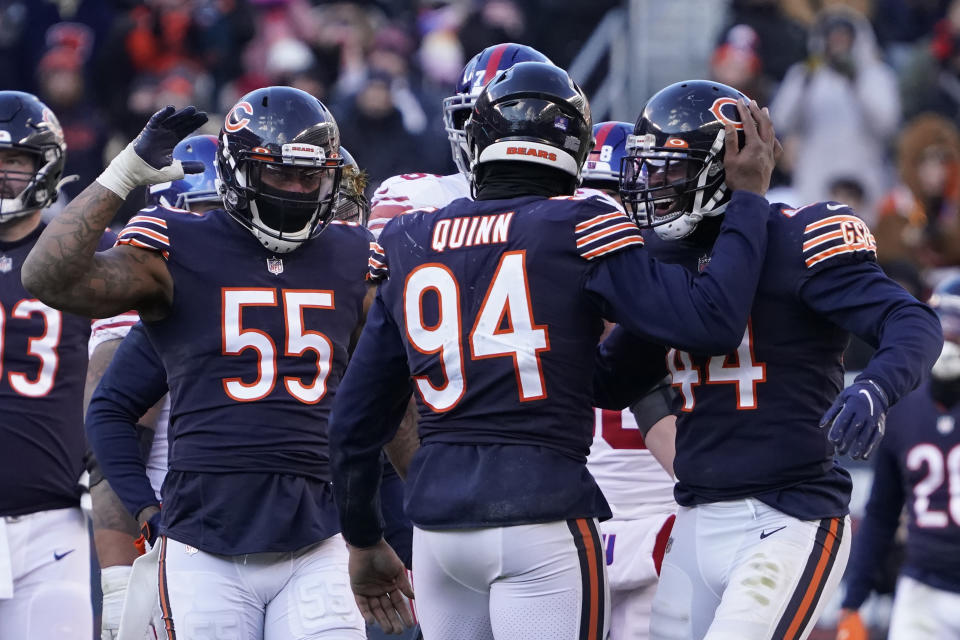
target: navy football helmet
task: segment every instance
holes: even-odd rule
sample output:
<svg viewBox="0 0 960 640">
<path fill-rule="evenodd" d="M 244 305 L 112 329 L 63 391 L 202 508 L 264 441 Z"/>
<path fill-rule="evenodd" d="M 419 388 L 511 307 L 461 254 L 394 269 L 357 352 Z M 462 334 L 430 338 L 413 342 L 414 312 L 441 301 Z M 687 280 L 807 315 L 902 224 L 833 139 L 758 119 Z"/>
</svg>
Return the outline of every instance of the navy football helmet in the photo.
<svg viewBox="0 0 960 640">
<path fill-rule="evenodd" d="M 226 211 L 250 230 L 267 249 L 280 253 L 290 252 L 320 233 L 333 217 L 338 202 L 343 161 L 339 154 L 339 130 L 333 115 L 318 99 L 301 90 L 289 87 L 274 86 L 253 91 L 242 97 L 228 113 L 220 133 L 216 165 L 220 189 Z"/>
<path fill-rule="evenodd" d="M 732 87 L 711 81 L 693 80 L 673 84 L 659 91 L 648 100 L 627 142 L 627 155 L 622 161 L 620 190 L 624 206 L 641 228 L 653 227 L 659 236 L 669 240 L 689 236 L 703 217 L 719 215 L 724 211 L 730 197 L 723 168 L 724 126 L 728 123 L 743 130 L 736 104 L 744 95 Z"/>
<path fill-rule="evenodd" d="M 611 121 L 594 124 L 593 128 L 594 146 L 588 157 L 582 173 L 584 187 L 616 192 L 619 185 L 619 173 L 622 160 L 626 153 L 626 143 L 628 136 L 632 135 L 634 127 L 631 123 Z"/>
<path fill-rule="evenodd" d="M 531 61 L 553 64 L 546 56 L 529 46 L 513 43 L 502 43 L 485 48 L 475 55 L 465 66 L 458 81 L 455 94 L 443 100 L 443 110 L 444 122 L 454 161 L 460 172 L 467 178 L 470 174 L 470 159 L 464 131 L 464 125 L 477 99 L 485 85 L 501 71 L 508 69 L 517 63 Z"/>
<path fill-rule="evenodd" d="M 370 206 L 364 191 L 367 185 L 367 175 L 359 166 L 347 149 L 341 146 L 340 154 L 344 162 L 343 175 L 340 185 L 340 198 L 333 218 L 349 222 L 356 222 L 363 226 L 367 224 L 369 218 Z"/>
<path fill-rule="evenodd" d="M 66 158 L 66 146 L 61 126 L 52 111 L 34 95 L 17 91 L 0 91 L 0 150 L 11 150 L 27 154 L 31 160 L 30 167 L 25 166 L 23 171 L 10 169 L 0 172 L 0 223 L 19 217 L 49 206 L 56 201 Z"/>
<path fill-rule="evenodd" d="M 201 162 L 204 167 L 203 173 L 187 174 L 181 179 L 149 186 L 146 198 L 147 206 L 159 206 L 196 211 L 222 207 L 222 199 L 216 187 L 217 176 L 216 172 L 217 138 L 211 135 L 197 135 L 186 138 L 176 145 L 171 155 L 175 160 Z"/>
<path fill-rule="evenodd" d="M 471 182 L 476 183 L 478 169 L 483 163 L 499 161 L 524 161 L 548 166 L 571 175 L 579 183 L 582 166 L 593 146 L 592 122 L 588 100 L 582 90 L 563 70 L 549 63 L 523 62 L 501 72 L 482 91 L 465 126 L 465 131 L 472 161 Z"/>
</svg>

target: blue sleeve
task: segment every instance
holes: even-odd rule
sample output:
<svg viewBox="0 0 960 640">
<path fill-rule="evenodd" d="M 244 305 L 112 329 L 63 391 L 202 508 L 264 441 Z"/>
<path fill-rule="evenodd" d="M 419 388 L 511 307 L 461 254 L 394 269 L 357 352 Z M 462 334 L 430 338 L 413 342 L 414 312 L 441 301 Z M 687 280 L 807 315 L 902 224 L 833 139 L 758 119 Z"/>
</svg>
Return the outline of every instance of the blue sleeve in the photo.
<svg viewBox="0 0 960 640">
<path fill-rule="evenodd" d="M 936 314 L 925 304 L 917 300 L 886 275 L 875 262 L 866 261 L 855 263 L 842 263 L 818 271 L 802 281 L 798 293 L 805 304 L 837 325 L 858 336 L 877 349 L 858 379 L 875 380 L 886 392 L 891 406 L 919 385 L 928 374 L 942 347 L 942 330 Z"/>
<path fill-rule="evenodd" d="M 666 350 L 663 346 L 647 341 L 635 336 L 617 325 L 597 348 L 595 362 L 593 401 L 594 406 L 606 409 L 620 410 L 633 404 L 649 389 L 667 375 L 665 354 Z"/>
<path fill-rule="evenodd" d="M 383 299 L 381 287 L 368 314 L 364 328 L 334 400 L 329 426 L 333 486 L 344 537 L 352 546 L 368 547 L 377 543 L 382 536 L 383 524 L 380 513 L 379 490 L 382 469 L 381 450 L 394 436 L 406 409 L 412 390 L 404 343 L 399 329 L 390 316 Z"/>
<path fill-rule="evenodd" d="M 738 347 L 743 337 L 766 252 L 770 204 L 762 197 L 745 191 L 736 191 L 727 207 L 720 233 L 715 243 L 710 264 L 701 274 L 693 274 L 680 265 L 666 265 L 652 258 L 646 250 L 639 248 L 616 252 L 596 262 L 588 272 L 585 288 L 595 299 L 604 317 L 616 321 L 630 331 L 649 340 L 695 353 L 716 354 L 729 353 Z"/>
<path fill-rule="evenodd" d="M 881 441 L 874 467 L 874 478 L 864 517 L 853 540 L 850 559 L 846 572 L 847 588 L 842 607 L 856 610 L 860 607 L 873 589 L 878 568 L 887 554 L 896 533 L 905 499 L 894 438 L 888 438 Z"/>
<path fill-rule="evenodd" d="M 157 499 L 146 472 L 146 466 L 141 454 L 136 428 L 137 421 L 168 392 L 165 370 L 141 324 L 134 326 L 119 347 L 92 397 L 87 411 L 85 425 L 89 443 L 100 465 L 104 476 L 129 512 L 134 516 L 147 506 L 157 505 Z"/>
</svg>

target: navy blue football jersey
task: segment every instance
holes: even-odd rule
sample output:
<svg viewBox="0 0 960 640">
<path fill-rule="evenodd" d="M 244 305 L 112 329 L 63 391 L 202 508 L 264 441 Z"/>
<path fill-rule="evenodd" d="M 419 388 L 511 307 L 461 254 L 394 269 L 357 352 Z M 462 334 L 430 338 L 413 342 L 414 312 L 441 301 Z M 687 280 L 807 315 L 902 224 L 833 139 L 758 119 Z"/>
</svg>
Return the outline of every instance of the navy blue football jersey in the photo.
<svg viewBox="0 0 960 640">
<path fill-rule="evenodd" d="M 852 331 L 875 346 L 884 343 L 862 375 L 877 381 L 893 401 L 917 385 L 939 352 L 939 325 L 933 312 L 884 275 L 876 262 L 876 242 L 864 223 L 845 205 L 823 202 L 796 210 L 779 204 L 770 206 L 768 249 L 748 325 L 738 348 L 724 355 L 672 350 L 666 355 L 679 410 L 674 468 L 677 477 L 676 498 L 683 505 L 754 497 L 794 517 L 807 520 L 841 516 L 847 513 L 851 484 L 849 474 L 835 461 L 834 448 L 818 425 L 844 384 L 842 355 Z M 710 267 L 715 220 L 706 220 L 689 239 L 667 242 L 650 233 L 645 236 L 650 252 L 663 261 L 682 264 L 693 273 Z M 891 317 L 901 323 L 897 335 Z"/>
<path fill-rule="evenodd" d="M 330 536 L 339 530 L 330 492 L 327 421 L 332 400 L 347 362 L 349 342 L 362 321 L 370 234 L 357 224 L 334 222 L 316 238 L 291 253 L 275 255 L 263 247 L 254 236 L 220 209 L 202 214 L 153 207 L 139 212 L 118 235 L 118 242 L 160 252 L 174 281 L 173 305 L 167 318 L 144 324 L 167 373 L 171 399 L 169 469 L 163 488 L 162 528 L 167 535 L 212 553 L 232 554 L 292 550 Z"/>
<path fill-rule="evenodd" d="M 41 224 L 34 232 L 15 242 L 0 242 L 0 408 L 0 517 L 79 505 L 81 490 L 77 482 L 82 472 L 86 443 L 83 431 L 82 403 L 88 358 L 87 348 L 91 329 L 90 319 L 64 313 L 42 303 L 24 289 L 21 283 L 21 266 L 45 226 Z M 110 247 L 113 237 L 109 232 L 101 242 L 100 249 Z"/>
<path fill-rule="evenodd" d="M 348 541 L 367 538 L 347 531 L 351 502 L 358 499 L 348 488 L 364 482 L 362 468 L 343 461 L 358 451 L 376 451 L 374 439 L 390 435 L 387 424 L 399 414 L 412 390 L 418 403 L 421 444 L 407 475 L 406 513 L 416 525 L 426 528 L 500 526 L 583 517 L 610 517 L 609 507 L 585 465 L 592 438 L 594 357 L 604 318 L 617 319 L 651 341 L 709 349 L 721 344 L 734 345 L 742 333 L 765 245 L 767 200 L 745 192 L 734 196 L 729 224 L 718 240 L 718 265 L 710 274 L 695 275 L 675 266 L 658 264 L 644 251 L 638 227 L 605 199 L 572 197 L 474 201 L 460 199 L 437 211 L 420 210 L 394 219 L 385 227 L 370 259 L 372 277 L 383 279 L 333 413 L 334 461 L 348 476 L 334 480 Z M 373 403 L 359 400 L 370 385 L 380 390 Z M 663 368 L 662 355 L 650 364 L 659 372 Z"/>
<path fill-rule="evenodd" d="M 929 385 L 925 384 L 904 398 L 888 412 L 887 431 L 876 452 L 874 479 L 864 518 L 855 536 L 847 576 L 848 587 L 844 607 L 858 608 L 869 595 L 877 565 L 884 561 L 899 525 L 902 509 L 906 506 L 908 525 L 905 560 L 900 572 L 935 588 L 960 593 L 960 504 L 956 497 L 960 492 L 960 404 L 948 409 L 936 403 L 930 394 Z"/>
</svg>

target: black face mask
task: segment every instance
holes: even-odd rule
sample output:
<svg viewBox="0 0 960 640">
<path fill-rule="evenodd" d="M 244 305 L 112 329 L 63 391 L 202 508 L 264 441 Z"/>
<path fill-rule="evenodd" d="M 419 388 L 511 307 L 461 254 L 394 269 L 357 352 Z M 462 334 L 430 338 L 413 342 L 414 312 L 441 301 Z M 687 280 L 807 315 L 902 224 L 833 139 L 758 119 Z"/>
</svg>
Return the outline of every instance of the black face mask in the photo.
<svg viewBox="0 0 960 640">
<path fill-rule="evenodd" d="M 934 400 L 948 408 L 950 408 L 960 402 L 960 378 L 947 380 L 941 380 L 935 377 L 931 376 L 930 381 L 930 392 Z"/>
<path fill-rule="evenodd" d="M 315 214 L 319 206 L 319 189 L 308 193 L 294 193 L 277 189 L 261 182 L 260 192 L 256 199 L 258 212 L 262 221 L 271 228 L 287 233 L 296 232 L 304 228 Z"/>
</svg>

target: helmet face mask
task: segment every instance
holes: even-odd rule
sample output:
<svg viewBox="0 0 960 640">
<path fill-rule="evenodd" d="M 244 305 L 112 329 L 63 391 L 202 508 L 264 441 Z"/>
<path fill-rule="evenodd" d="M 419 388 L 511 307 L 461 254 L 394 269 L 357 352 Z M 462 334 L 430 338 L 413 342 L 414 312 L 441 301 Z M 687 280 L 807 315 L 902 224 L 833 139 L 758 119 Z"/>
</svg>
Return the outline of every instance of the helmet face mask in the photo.
<svg viewBox="0 0 960 640">
<path fill-rule="evenodd" d="M 461 174 L 469 178 L 471 171 L 471 155 L 465 132 L 465 125 L 471 114 L 477 99 L 487 83 L 502 71 L 520 62 L 531 61 L 552 64 L 548 58 L 531 47 L 514 43 L 504 43 L 488 47 L 477 54 L 465 65 L 457 85 L 455 94 L 443 100 L 443 116 L 445 129 L 450 143 L 453 160 Z"/>
<path fill-rule="evenodd" d="M 58 197 L 58 191 L 65 163 L 66 148 L 61 127 L 53 112 L 33 95 L 15 91 L 0 91 L 0 159 L 0 216 L 0 223 L 33 213 L 54 203 Z"/>
<path fill-rule="evenodd" d="M 287 87 L 269 87 L 246 94 L 227 116 L 221 135 L 216 164 L 220 188 L 227 212 L 250 230 L 267 249 L 279 253 L 289 252 L 320 233 L 333 218 L 337 210 L 344 161 L 339 152 L 339 132 L 333 116 L 319 100 L 302 91 Z"/>
<path fill-rule="evenodd" d="M 626 154 L 620 165 L 620 193 L 625 208 L 641 228 L 653 228 L 659 237 L 669 240 L 680 239 L 692 233 L 702 218 L 723 214 L 730 197 L 723 168 L 725 125 L 732 125 L 737 129 L 743 129 L 736 106 L 738 99 L 745 97 L 737 90 L 719 83 L 695 80 L 670 85 L 650 98 L 636 123 L 633 135 L 628 137 Z"/>
</svg>

